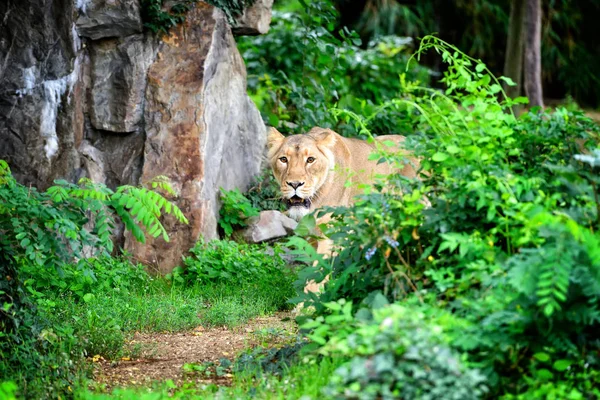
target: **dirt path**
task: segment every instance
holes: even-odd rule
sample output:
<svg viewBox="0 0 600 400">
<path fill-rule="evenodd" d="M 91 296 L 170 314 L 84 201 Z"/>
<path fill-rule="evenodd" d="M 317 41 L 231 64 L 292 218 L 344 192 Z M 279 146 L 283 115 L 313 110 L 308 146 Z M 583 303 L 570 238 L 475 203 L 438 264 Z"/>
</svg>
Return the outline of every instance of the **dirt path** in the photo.
<svg viewBox="0 0 600 400">
<path fill-rule="evenodd" d="M 246 325 L 231 329 L 221 327 L 207 328 L 200 326 L 191 331 L 177 333 L 151 334 L 137 334 L 129 344 L 130 348 L 141 348 L 140 356 L 130 360 L 126 358 L 120 361 L 95 360 L 97 364 L 93 380 L 109 389 L 116 387 L 146 385 L 154 381 L 172 380 L 178 385 L 184 382 L 214 383 L 220 385 L 228 385 L 232 382 L 229 368 L 217 368 L 223 358 L 233 361 L 241 351 L 263 343 L 275 344 L 284 341 L 296 332 L 295 324 L 288 313 L 279 313 L 272 316 L 253 319 Z"/>
</svg>

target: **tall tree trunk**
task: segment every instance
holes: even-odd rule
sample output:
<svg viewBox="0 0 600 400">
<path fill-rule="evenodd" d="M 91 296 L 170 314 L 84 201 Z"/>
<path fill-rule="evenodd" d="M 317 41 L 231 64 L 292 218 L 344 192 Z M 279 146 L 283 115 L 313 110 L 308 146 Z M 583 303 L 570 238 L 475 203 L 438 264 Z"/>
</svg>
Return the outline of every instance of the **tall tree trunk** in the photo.
<svg viewBox="0 0 600 400">
<path fill-rule="evenodd" d="M 526 0 L 525 37 L 525 87 L 526 93 L 529 98 L 531 106 L 544 106 L 541 78 L 542 69 L 541 66 L 541 25 L 542 19 L 541 0 Z"/>
<path fill-rule="evenodd" d="M 512 98 L 518 97 L 522 92 L 523 58 L 524 46 L 525 0 L 512 0 L 508 31 L 507 44 L 505 56 L 504 71 L 503 75 L 513 80 L 517 86 L 512 86 L 504 85 L 508 96 Z"/>
</svg>

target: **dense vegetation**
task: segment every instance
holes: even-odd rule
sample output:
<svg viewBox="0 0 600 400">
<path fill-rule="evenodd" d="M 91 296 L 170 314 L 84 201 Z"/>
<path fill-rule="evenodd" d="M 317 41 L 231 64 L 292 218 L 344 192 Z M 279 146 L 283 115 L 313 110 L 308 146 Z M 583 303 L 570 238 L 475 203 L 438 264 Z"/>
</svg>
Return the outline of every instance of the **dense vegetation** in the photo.
<svg viewBox="0 0 600 400">
<path fill-rule="evenodd" d="M 109 188 L 84 180 L 77 185 L 60 181 L 43 193 L 15 182 L 6 163 L 0 162 L 0 398 L 157 399 L 213 398 L 450 399 L 600 399 L 600 185 L 600 128 L 573 103 L 554 109 L 530 109 L 517 116 L 512 107 L 528 102 L 523 98 L 509 99 L 502 88 L 511 80 L 495 77 L 488 65 L 461 52 L 480 55 L 474 48 L 452 45 L 432 35 L 417 43 L 356 22 L 360 35 L 339 27 L 342 18 L 327 0 L 307 3 L 286 2 L 275 13 L 270 35 L 240 40 L 249 73 L 249 90 L 267 122 L 285 132 L 301 132 L 315 125 L 330 127 L 347 136 L 370 138 L 378 134 L 401 133 L 408 136 L 407 145 L 422 161 L 421 181 L 393 175 L 378 183 L 351 207 L 321 210 L 333 214 L 332 224 L 320 228 L 334 241 L 338 256 L 324 260 L 306 240 L 315 226 L 313 215 L 303 219 L 294 237 L 277 244 L 251 245 L 237 241 L 236 231 L 261 209 L 279 209 L 277 186 L 267 171 L 245 195 L 236 190 L 223 193 L 220 225 L 225 240 L 198 243 L 168 277 L 153 277 L 113 247 L 111 233 L 120 222 L 141 242 L 148 235 L 167 237 L 160 216 L 170 212 L 184 224 L 186 218 L 168 201 L 173 194 L 163 177 L 140 187 Z M 303 312 L 296 318 L 302 336 L 282 339 L 278 346 L 249 349 L 234 360 L 232 387 L 164 382 L 150 388 L 118 389 L 110 393 L 90 384 L 90 363 L 95 357 L 110 360 L 137 356 L 140 349 L 125 345 L 134 332 L 177 332 L 203 325 L 240 326 L 253 317 L 291 308 L 294 303 L 304 303 Z M 403 166 L 405 159 L 381 146 L 373 157 Z M 320 294 L 302 292 L 307 279 L 321 280 L 330 275 Z M 432 2 L 420 2 L 416 7 L 398 9 L 426 15 Z M 426 33 L 431 21 L 424 17 L 413 33 Z M 418 63 L 441 64 L 441 76 Z M 185 366 L 191 373 L 224 366 Z"/>
</svg>

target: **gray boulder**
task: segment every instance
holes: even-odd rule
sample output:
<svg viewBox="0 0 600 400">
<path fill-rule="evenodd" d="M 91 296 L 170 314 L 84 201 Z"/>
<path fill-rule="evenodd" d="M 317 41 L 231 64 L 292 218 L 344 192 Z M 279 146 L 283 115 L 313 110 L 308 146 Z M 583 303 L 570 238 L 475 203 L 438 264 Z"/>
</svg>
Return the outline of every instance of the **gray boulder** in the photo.
<svg viewBox="0 0 600 400">
<path fill-rule="evenodd" d="M 269 210 L 267 211 L 262 211 L 259 216 L 253 217 L 248 220 L 248 226 L 242 231 L 242 235 L 245 240 L 250 243 L 259 243 L 276 239 L 292 234 L 298 223 L 277 210 Z"/>
</svg>

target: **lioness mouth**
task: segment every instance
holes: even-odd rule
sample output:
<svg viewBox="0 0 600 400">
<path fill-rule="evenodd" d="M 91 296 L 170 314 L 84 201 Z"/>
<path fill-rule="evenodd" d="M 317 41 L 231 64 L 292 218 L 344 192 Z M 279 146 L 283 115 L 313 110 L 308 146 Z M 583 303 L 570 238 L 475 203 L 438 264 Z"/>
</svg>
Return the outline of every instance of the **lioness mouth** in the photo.
<svg viewBox="0 0 600 400">
<path fill-rule="evenodd" d="M 304 199 L 296 195 L 295 195 L 285 201 L 288 208 L 295 207 L 301 207 L 310 208 L 311 202 L 308 198 L 304 198 Z"/>
</svg>

